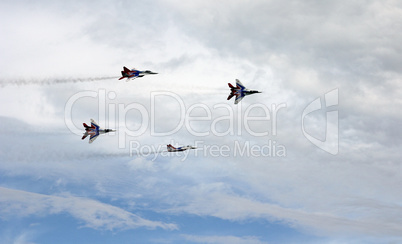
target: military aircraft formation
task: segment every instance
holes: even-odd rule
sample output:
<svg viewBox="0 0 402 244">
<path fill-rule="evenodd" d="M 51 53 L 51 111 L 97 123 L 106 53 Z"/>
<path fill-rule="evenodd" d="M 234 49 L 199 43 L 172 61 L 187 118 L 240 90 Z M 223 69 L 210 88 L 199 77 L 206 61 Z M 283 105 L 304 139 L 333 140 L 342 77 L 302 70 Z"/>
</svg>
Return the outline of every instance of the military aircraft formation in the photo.
<svg viewBox="0 0 402 244">
<path fill-rule="evenodd" d="M 235 96 L 234 104 L 238 104 L 245 96 L 257 93 L 261 93 L 260 91 L 252 90 L 247 89 L 237 78 L 236 81 L 236 86 L 231 85 L 233 84 L 227 83 L 230 89 L 230 93 L 227 99 L 228 100 Z M 91 118 L 91 126 L 86 125 L 88 124 L 83 123 L 85 130 L 82 140 L 84 140 L 90 134 L 89 143 L 92 143 L 100 134 L 104 134 L 109 132 L 116 131 L 111 129 L 101 129 L 97 123 Z M 122 72 L 121 70 L 122 77 L 119 78 L 119 80 L 126 78 L 126 82 L 127 81 L 145 76 L 145 75 L 158 74 L 158 73 L 147 70 L 146 71 L 142 71 L 135 69 L 131 69 L 131 70 L 124 66 Z M 184 151 L 190 149 L 197 149 L 192 146 L 186 146 L 175 148 L 170 143 L 167 147 L 168 152 L 175 152 Z"/>
</svg>

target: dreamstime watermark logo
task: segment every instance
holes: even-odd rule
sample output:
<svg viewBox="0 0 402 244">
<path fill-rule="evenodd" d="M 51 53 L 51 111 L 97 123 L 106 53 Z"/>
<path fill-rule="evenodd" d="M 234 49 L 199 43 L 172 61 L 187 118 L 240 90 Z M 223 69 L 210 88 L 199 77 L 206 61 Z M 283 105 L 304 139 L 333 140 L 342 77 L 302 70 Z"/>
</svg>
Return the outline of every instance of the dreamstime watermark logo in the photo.
<svg viewBox="0 0 402 244">
<path fill-rule="evenodd" d="M 338 89 L 335 89 L 325 94 L 325 98 L 322 106 L 322 101 L 320 97 L 316 99 L 307 106 L 304 110 L 302 114 L 302 130 L 303 134 L 308 140 L 321 149 L 333 155 L 337 154 L 339 150 L 339 137 L 338 139 L 339 131 L 339 127 L 338 123 L 339 121 L 338 114 L 338 110 L 327 111 L 338 105 Z M 322 109 L 326 109 L 326 119 L 325 140 L 320 140 L 307 133 L 305 129 L 305 125 L 304 121 L 306 116 L 313 112 Z"/>
</svg>

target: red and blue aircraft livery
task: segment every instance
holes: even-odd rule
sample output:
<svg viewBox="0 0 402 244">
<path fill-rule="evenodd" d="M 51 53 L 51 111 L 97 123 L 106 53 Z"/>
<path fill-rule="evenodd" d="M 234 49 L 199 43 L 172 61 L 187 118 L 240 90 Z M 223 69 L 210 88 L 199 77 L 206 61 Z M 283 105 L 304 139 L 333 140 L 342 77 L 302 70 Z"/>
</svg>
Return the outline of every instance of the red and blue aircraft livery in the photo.
<svg viewBox="0 0 402 244">
<path fill-rule="evenodd" d="M 85 132 L 82 138 L 83 141 L 88 135 L 90 135 L 89 142 L 90 143 L 92 143 L 99 135 L 100 134 L 104 134 L 112 131 L 114 130 L 108 129 L 101 129 L 97 123 L 92 119 L 91 120 L 91 126 L 89 126 L 85 123 L 83 123 L 84 129 L 85 127 Z"/>
<path fill-rule="evenodd" d="M 235 104 L 238 104 L 245 96 L 250 95 L 256 93 L 261 93 L 258 91 L 246 89 L 246 88 L 237 78 L 236 80 L 236 86 L 235 88 L 232 84 L 228 83 L 229 89 L 230 87 L 231 92 L 228 97 L 227 100 L 229 100 L 234 96 L 236 96 L 235 100 Z"/>
<path fill-rule="evenodd" d="M 127 78 L 127 81 L 131 79 L 134 79 L 139 77 L 143 77 L 144 75 L 153 74 L 157 74 L 157 73 L 147 70 L 146 71 L 142 71 L 134 69 L 131 69 L 131 70 L 126 67 L 123 67 L 123 71 L 121 71 L 122 77 L 118 79 L 120 80 L 126 78 Z"/>
<path fill-rule="evenodd" d="M 176 148 L 174 147 L 170 144 L 168 144 L 167 147 L 168 152 L 175 152 L 184 151 L 190 149 L 196 149 L 196 147 L 189 146 L 191 145 Z"/>
</svg>

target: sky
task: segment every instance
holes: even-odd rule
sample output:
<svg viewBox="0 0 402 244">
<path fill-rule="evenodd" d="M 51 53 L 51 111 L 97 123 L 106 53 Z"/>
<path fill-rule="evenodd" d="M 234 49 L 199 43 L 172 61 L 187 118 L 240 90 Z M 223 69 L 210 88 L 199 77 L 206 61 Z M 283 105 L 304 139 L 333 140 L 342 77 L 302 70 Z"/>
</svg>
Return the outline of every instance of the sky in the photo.
<svg viewBox="0 0 402 244">
<path fill-rule="evenodd" d="M 168 0 L 134 1 L 6 1 L 0 1 L 0 72 L 0 238 L 2 243 L 30 244 L 39 243 L 395 243 L 402 242 L 402 167 L 401 159 L 402 51 L 402 4 L 398 1 L 257 1 L 184 1 Z M 239 104 L 226 100 L 229 94 L 228 83 L 235 84 L 237 78 L 248 88 L 263 92 L 245 97 Z M 90 119 L 96 120 L 101 127 L 117 130 L 99 137 L 91 144 L 81 138 L 84 131 L 82 123 L 90 123 Z M 123 66 L 159 73 L 130 81 L 118 80 Z M 194 145 L 198 149 L 175 153 L 166 152 L 167 143 L 176 146 Z"/>
</svg>

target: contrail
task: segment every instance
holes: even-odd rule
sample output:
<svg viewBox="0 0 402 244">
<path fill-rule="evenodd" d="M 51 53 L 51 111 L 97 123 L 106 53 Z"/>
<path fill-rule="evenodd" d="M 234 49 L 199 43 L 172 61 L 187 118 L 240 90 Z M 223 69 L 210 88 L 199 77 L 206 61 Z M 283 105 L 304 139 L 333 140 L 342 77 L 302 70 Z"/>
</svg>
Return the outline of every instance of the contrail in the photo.
<svg viewBox="0 0 402 244">
<path fill-rule="evenodd" d="M 151 155 L 168 152 L 169 151 L 165 150 L 161 149 L 161 150 L 148 151 L 144 152 L 140 151 L 142 152 L 135 151 L 137 152 L 129 152 L 109 153 L 102 153 L 104 152 L 96 153 L 88 153 L 84 152 L 78 153 L 75 154 L 75 157 L 88 158 L 106 158 L 125 157 L 130 157 L 141 156 L 145 157 Z"/>
<path fill-rule="evenodd" d="M 17 79 L 13 80 L 9 79 L 5 80 L 0 80 L 0 87 L 10 86 L 14 85 L 18 86 L 33 85 L 49 85 L 71 83 L 91 82 L 98 81 L 115 79 L 117 80 L 120 76 L 104 76 L 100 77 L 96 77 L 74 78 L 65 78 L 61 79 L 55 78 L 33 79 Z M 182 86 L 178 86 L 174 88 L 174 91 L 197 91 L 198 94 L 215 94 L 213 95 L 226 94 L 228 89 L 209 87 L 211 86 L 203 86 L 198 84 L 194 85 L 189 85 L 187 84 Z M 161 88 L 157 83 L 147 83 L 149 82 L 142 83 L 141 81 L 142 86 L 148 87 L 151 86 Z M 134 82 L 133 80 L 128 82 Z"/>
<path fill-rule="evenodd" d="M 129 153 L 129 156 L 147 156 L 155 154 L 163 153 L 165 152 L 169 152 L 166 150 L 158 150 L 156 151 L 140 152 L 133 152 Z"/>
<path fill-rule="evenodd" d="M 105 76 L 101 77 L 97 77 L 75 78 L 69 78 L 59 79 L 55 78 L 37 79 L 28 79 L 6 80 L 1 80 L 0 82 L 0 86 L 3 87 L 9 85 L 19 85 L 17 86 L 24 85 L 47 85 L 58 84 L 69 83 L 88 82 L 99 81 L 103 80 L 116 79 L 120 78 L 117 76 Z"/>
<path fill-rule="evenodd" d="M 112 77 L 97 77 L 81 78 L 63 79 L 56 79 L 52 81 L 55 83 L 71 83 L 84 82 L 97 81 L 113 79 L 118 79 L 119 77 L 114 76 Z"/>
<path fill-rule="evenodd" d="M 145 152 L 141 150 L 140 151 L 136 150 L 135 152 L 130 152 L 110 153 L 106 153 L 90 154 L 86 154 L 86 156 L 91 157 L 107 158 L 120 157 L 134 157 L 136 156 L 145 157 L 156 154 L 163 154 L 162 156 L 170 155 L 171 154 L 173 155 L 178 154 L 185 153 L 184 151 L 180 151 L 170 152 L 168 150 L 164 149 L 156 149 L 158 150 L 145 151 Z"/>
</svg>

